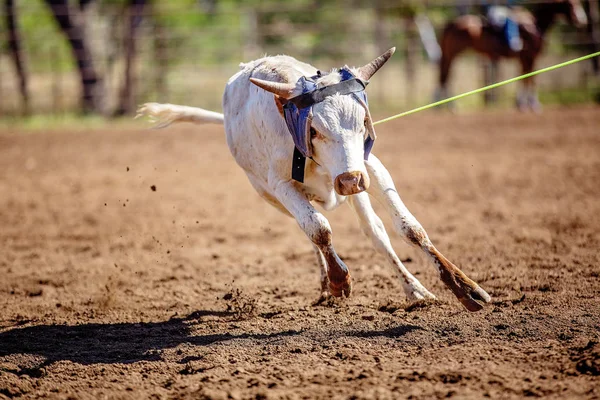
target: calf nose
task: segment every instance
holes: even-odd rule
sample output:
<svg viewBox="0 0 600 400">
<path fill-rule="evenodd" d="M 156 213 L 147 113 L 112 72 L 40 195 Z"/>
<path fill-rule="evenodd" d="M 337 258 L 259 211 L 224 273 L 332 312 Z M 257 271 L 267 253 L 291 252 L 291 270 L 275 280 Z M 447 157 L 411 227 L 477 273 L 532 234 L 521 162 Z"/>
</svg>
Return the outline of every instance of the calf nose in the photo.
<svg viewBox="0 0 600 400">
<path fill-rule="evenodd" d="M 363 173 L 359 171 L 353 171 L 351 172 L 346 172 L 341 174 L 336 177 L 334 185 L 335 190 L 338 194 L 346 196 L 356 194 L 368 189 L 369 185 L 369 179 L 368 175 Z"/>
</svg>

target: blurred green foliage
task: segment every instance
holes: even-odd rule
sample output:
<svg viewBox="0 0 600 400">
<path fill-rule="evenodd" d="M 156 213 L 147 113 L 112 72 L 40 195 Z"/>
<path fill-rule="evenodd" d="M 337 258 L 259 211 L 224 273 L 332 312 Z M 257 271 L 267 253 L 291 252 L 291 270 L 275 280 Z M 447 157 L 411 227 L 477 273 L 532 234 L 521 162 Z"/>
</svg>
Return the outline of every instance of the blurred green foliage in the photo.
<svg viewBox="0 0 600 400">
<path fill-rule="evenodd" d="M 244 48 L 251 33 L 257 35 L 261 49 L 270 53 L 286 52 L 288 48 L 296 49 L 311 58 L 324 57 L 330 59 L 341 58 L 349 49 L 356 51 L 358 46 L 365 46 L 373 41 L 371 32 L 376 21 L 373 11 L 374 3 L 363 0 L 348 1 L 338 0 L 298 0 L 294 2 L 254 0 L 148 0 L 141 35 L 149 38 L 160 25 L 165 35 L 168 46 L 168 64 L 187 63 L 191 58 L 195 63 L 216 65 L 244 58 Z M 43 0 L 17 1 L 19 26 L 22 33 L 23 46 L 28 57 L 28 67 L 31 73 L 70 70 L 74 67 L 68 44 Z M 95 47 L 103 47 L 111 38 L 106 32 L 122 31 L 127 0 L 96 0 L 97 12 L 87 22 L 88 37 Z M 405 0 L 386 5 L 384 14 L 386 18 L 396 19 L 413 15 L 422 8 L 417 0 Z M 446 9 L 433 11 L 434 19 L 442 19 L 454 11 Z M 403 40 L 399 32 L 392 32 L 392 39 Z M 0 22 L 0 29 L 5 32 L 5 23 L 3 18 Z M 368 35 L 356 34 L 362 30 L 368 30 Z"/>
<path fill-rule="evenodd" d="M 17 2 L 18 18 L 19 27 L 22 39 L 22 45 L 29 60 L 28 67 L 30 73 L 47 72 L 52 68 L 57 68 L 61 70 L 71 70 L 74 66 L 73 62 L 71 57 L 60 56 L 70 54 L 70 49 L 68 43 L 60 32 L 58 26 L 47 5 L 43 0 L 29 0 L 26 2 Z M 59 65 L 52 65 L 47 61 L 54 59 L 59 60 Z M 3 32 L 6 28 L 4 18 L 0 23 Z M 6 46 L 6 42 L 3 42 L 3 46 Z"/>
<path fill-rule="evenodd" d="M 404 68 L 408 38 L 418 37 L 414 26 L 407 32 L 407 18 L 425 12 L 439 31 L 457 11 L 455 7 L 427 7 L 419 0 L 297 0 L 293 2 L 279 0 L 149 0 L 139 31 L 137 73 L 144 82 L 137 91 L 139 100 L 154 100 L 160 95 L 161 100 L 190 103 L 190 97 L 199 98 L 197 105 L 218 108 L 223 84 L 236 69 L 239 62 L 259 57 L 264 54 L 290 54 L 324 68 L 344 63 L 365 62 L 380 49 L 375 42 L 378 25 L 384 24 L 385 42 L 399 48 L 386 74 L 389 88 L 374 96 L 374 104 L 401 105 L 419 105 L 429 100 L 436 80 L 435 65 L 427 63 L 422 46 L 417 45 L 417 93 L 408 93 Z M 17 4 L 19 25 L 29 73 L 37 82 L 55 80 L 55 86 L 75 75 L 75 67 L 70 48 L 44 0 L 19 0 Z M 112 79 L 107 85 L 107 91 L 117 94 L 123 53 L 122 35 L 125 29 L 127 0 L 96 0 L 86 21 L 86 30 L 94 52 L 96 65 L 103 75 Z M 553 30 L 546 53 L 563 55 L 565 51 L 577 51 L 582 49 L 563 44 L 563 35 L 573 34 L 574 28 L 562 25 Z M 563 90 L 573 82 L 567 82 L 559 95 L 551 95 L 547 89 L 542 94 L 544 100 L 553 102 L 588 101 L 592 95 L 590 90 L 580 97 L 579 89 Z M 472 70 L 464 76 L 457 69 L 453 85 L 461 91 L 482 85 L 481 76 L 474 77 Z M 161 94 L 158 89 L 157 64 L 164 66 L 164 84 L 167 90 Z M 44 98 L 54 96 L 48 86 L 34 87 L 33 93 L 44 93 Z M 162 35 L 162 59 L 157 59 L 157 35 Z M 65 89 L 60 89 L 65 98 L 75 97 Z M 0 18 L 0 31 L 6 31 L 4 18 Z M 13 72 L 6 62 L 2 74 Z M 3 54 L 7 53 L 6 40 L 2 40 Z M 466 56 L 474 64 L 478 58 Z M 2 75 L 3 83 L 12 79 Z M 72 103 L 64 102 L 66 110 Z M 204 96 L 196 96 L 200 90 Z M 51 106 L 42 106 L 45 111 Z"/>
</svg>

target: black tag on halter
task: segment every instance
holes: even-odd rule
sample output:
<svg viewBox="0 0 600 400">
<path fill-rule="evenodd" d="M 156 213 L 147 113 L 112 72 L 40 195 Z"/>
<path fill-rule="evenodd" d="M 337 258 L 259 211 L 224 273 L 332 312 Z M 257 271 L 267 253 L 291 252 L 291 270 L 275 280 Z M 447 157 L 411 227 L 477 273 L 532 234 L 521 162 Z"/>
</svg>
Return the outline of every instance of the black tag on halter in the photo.
<svg viewBox="0 0 600 400">
<path fill-rule="evenodd" d="M 302 153 L 294 146 L 294 150 L 292 166 L 292 178 L 300 183 L 304 183 L 304 175 L 305 169 L 306 159 Z"/>
</svg>

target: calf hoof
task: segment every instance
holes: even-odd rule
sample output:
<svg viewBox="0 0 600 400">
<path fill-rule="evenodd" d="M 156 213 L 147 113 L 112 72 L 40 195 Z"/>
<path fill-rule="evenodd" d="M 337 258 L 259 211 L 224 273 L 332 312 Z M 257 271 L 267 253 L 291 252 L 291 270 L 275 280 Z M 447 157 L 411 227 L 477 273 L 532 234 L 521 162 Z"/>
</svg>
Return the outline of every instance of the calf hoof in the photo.
<svg viewBox="0 0 600 400">
<path fill-rule="evenodd" d="M 348 274 L 343 281 L 339 282 L 334 282 L 330 280 L 329 285 L 329 290 L 331 295 L 335 297 L 349 297 L 351 293 L 352 288 L 351 279 L 350 275 Z"/>
<path fill-rule="evenodd" d="M 328 302 L 332 297 L 328 290 L 323 290 L 325 291 L 322 291 L 319 297 L 316 301 L 311 304 L 314 306 L 316 306 L 321 305 Z"/>
<path fill-rule="evenodd" d="M 485 304 L 490 302 L 491 298 L 489 294 L 476 284 L 471 281 L 473 283 L 474 287 L 464 290 L 464 296 L 458 298 L 459 300 L 468 311 L 474 312 L 479 311 L 484 308 Z"/>
<path fill-rule="evenodd" d="M 491 297 L 478 285 L 470 279 L 461 271 L 457 269 L 456 271 L 442 273 L 442 279 L 448 288 L 454 293 L 457 298 L 465 307 L 469 311 L 473 312 L 480 311 L 485 305 L 491 301 Z"/>
<path fill-rule="evenodd" d="M 462 271 L 448 260 L 435 249 L 433 255 L 440 268 L 440 275 L 442 280 L 449 289 L 454 293 L 457 298 L 465 307 L 468 311 L 475 312 L 481 310 L 485 305 L 491 301 L 491 297 L 476 283 L 465 275 Z"/>
<path fill-rule="evenodd" d="M 420 284 L 421 283 L 417 281 L 405 285 L 404 289 L 408 300 L 410 302 L 425 300 L 436 300 L 436 296 L 429 292 L 425 287 Z"/>
</svg>

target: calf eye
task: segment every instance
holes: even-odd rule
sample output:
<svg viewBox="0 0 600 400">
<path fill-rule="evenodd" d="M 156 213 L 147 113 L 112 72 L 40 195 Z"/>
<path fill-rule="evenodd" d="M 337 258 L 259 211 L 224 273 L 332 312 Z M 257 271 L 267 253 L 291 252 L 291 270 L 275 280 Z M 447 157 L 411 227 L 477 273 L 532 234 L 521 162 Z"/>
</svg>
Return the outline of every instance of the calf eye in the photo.
<svg viewBox="0 0 600 400">
<path fill-rule="evenodd" d="M 364 121 L 364 127 L 367 127 L 367 123 L 368 123 L 366 118 Z"/>
<path fill-rule="evenodd" d="M 311 139 L 315 138 L 317 135 L 317 134 L 316 130 L 312 127 L 310 129 L 310 133 Z"/>
</svg>

